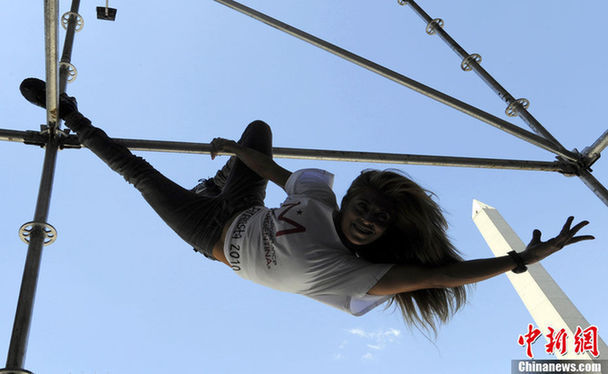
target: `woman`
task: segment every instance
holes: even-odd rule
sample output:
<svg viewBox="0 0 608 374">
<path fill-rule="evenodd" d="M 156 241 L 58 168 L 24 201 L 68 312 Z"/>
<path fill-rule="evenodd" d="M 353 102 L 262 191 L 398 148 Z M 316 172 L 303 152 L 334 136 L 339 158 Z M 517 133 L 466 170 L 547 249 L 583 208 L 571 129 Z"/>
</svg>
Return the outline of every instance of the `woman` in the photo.
<svg viewBox="0 0 608 374">
<path fill-rule="evenodd" d="M 389 299 L 399 306 L 407 322 L 435 329 L 436 321 L 445 322 L 466 300 L 465 286 L 511 270 L 518 272 L 525 271 L 526 265 L 537 262 L 567 245 L 594 237 L 574 235 L 589 222 L 584 221 L 571 228 L 573 217 L 569 218 L 558 236 L 545 242 L 540 241 L 541 233 L 535 229 L 532 240 L 524 251 L 497 258 L 463 261 L 445 235 L 446 222 L 439 208 L 424 189 L 398 173 L 383 171 L 364 171 L 351 185 L 339 209 L 332 188 L 333 175 L 323 170 L 307 169 L 292 173 L 272 161 L 271 130 L 264 122 L 256 121 L 249 125 L 238 142 L 216 137 L 212 142 L 211 158 L 222 152 L 235 154 L 214 177 L 204 181 L 192 190 L 186 190 L 165 177 L 140 157 L 136 157 L 125 147 L 113 141 L 78 111 L 75 99 L 62 94 L 60 102 L 60 116 L 69 128 L 76 132 L 81 142 L 138 189 L 149 204 L 179 236 L 207 257 L 226 264 L 242 277 L 272 288 L 305 295 L 355 315 L 361 315 Z M 45 106 L 45 82 L 29 77 L 20 85 L 21 92 L 27 100 L 41 107 Z M 268 179 L 287 191 L 288 198 L 278 209 L 264 208 L 265 189 Z"/>
</svg>

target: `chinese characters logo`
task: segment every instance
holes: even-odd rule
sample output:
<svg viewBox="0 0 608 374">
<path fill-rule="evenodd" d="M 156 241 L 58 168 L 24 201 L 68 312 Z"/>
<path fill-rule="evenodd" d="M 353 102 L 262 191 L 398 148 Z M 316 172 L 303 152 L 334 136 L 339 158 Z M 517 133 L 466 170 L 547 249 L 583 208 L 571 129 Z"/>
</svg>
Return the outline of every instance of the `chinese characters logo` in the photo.
<svg viewBox="0 0 608 374">
<path fill-rule="evenodd" d="M 588 352 L 595 357 L 599 357 L 598 342 L 598 327 L 593 325 L 585 329 L 578 326 L 573 338 L 574 353 L 581 354 Z M 549 354 L 562 356 L 566 354 L 568 349 L 567 342 L 570 337 L 564 328 L 557 330 L 548 326 L 548 333 L 544 334 L 548 341 L 545 347 L 545 352 Z M 526 356 L 533 359 L 532 345 L 542 334 L 541 329 L 535 328 L 532 324 L 528 324 L 527 332 L 523 335 L 519 335 L 518 340 L 519 345 L 526 348 Z"/>
</svg>

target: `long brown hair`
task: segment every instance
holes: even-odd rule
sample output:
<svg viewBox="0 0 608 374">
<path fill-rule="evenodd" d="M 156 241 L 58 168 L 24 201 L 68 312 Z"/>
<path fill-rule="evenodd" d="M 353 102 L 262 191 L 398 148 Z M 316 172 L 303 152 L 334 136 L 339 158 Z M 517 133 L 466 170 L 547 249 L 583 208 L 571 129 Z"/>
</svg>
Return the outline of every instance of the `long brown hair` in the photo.
<svg viewBox="0 0 608 374">
<path fill-rule="evenodd" d="M 365 259 L 374 263 L 414 264 L 431 267 L 463 261 L 446 234 L 447 223 L 438 204 L 432 198 L 433 194 L 397 171 L 364 170 L 352 183 L 342 201 L 342 208 L 356 195 L 367 189 L 371 189 L 388 198 L 395 208 L 392 224 L 381 238 L 369 245 L 358 250 L 358 254 Z M 445 323 L 466 301 L 466 290 L 464 286 L 450 288 L 433 288 L 401 293 L 394 295 L 387 306 L 394 305 L 399 307 L 405 321 L 409 324 L 437 332 L 436 326 L 437 322 Z"/>
</svg>

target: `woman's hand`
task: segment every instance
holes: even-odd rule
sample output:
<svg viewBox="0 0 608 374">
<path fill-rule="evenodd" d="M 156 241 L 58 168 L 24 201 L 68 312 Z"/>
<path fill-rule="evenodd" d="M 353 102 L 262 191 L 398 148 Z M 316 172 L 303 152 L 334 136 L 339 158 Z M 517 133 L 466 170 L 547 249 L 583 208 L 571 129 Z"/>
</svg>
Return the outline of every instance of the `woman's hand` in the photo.
<svg viewBox="0 0 608 374">
<path fill-rule="evenodd" d="M 284 188 L 287 181 L 292 172 L 283 168 L 274 162 L 271 156 L 265 154 L 237 143 L 235 141 L 218 137 L 213 139 L 210 144 L 211 146 L 211 158 L 213 159 L 221 152 L 232 153 L 250 169 L 264 179 L 270 180 L 282 188 Z"/>
<path fill-rule="evenodd" d="M 534 230 L 532 239 L 524 251 L 519 254 L 521 256 L 525 264 L 532 264 L 537 262 L 558 251 L 567 245 L 581 241 L 595 239 L 592 235 L 575 236 L 578 231 L 589 223 L 588 221 L 583 221 L 571 228 L 574 217 L 570 216 L 567 220 L 561 231 L 557 236 L 546 241 L 541 241 L 541 231 L 537 230 Z"/>
<path fill-rule="evenodd" d="M 237 153 L 240 147 L 239 144 L 232 140 L 217 137 L 212 140 L 210 144 L 211 144 L 211 157 L 212 161 L 220 152 L 226 152 Z"/>
</svg>

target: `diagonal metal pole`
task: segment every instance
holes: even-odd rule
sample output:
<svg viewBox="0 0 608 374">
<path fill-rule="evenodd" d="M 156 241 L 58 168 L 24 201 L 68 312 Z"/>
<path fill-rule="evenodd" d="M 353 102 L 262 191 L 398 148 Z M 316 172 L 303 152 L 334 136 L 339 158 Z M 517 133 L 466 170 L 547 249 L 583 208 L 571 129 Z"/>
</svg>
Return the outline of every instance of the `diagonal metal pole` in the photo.
<svg viewBox="0 0 608 374">
<path fill-rule="evenodd" d="M 465 71 L 470 69 L 474 71 L 495 91 L 509 106 L 516 105 L 515 111 L 519 117 L 523 119 L 534 131 L 553 143 L 561 150 L 565 150 L 558 140 L 553 137 L 527 110 L 525 106 L 520 103 L 505 89 L 479 64 L 482 58 L 477 59 L 464 50 L 443 28 L 443 22 L 439 19 L 432 19 L 414 0 L 399 0 L 399 4 L 404 5 L 410 5 L 413 10 L 427 23 L 427 33 L 432 34 L 437 33 L 444 42 L 450 46 L 453 51 L 463 59 L 461 66 Z M 601 151 L 608 146 L 608 130 L 600 138 L 589 147 L 584 150 L 580 160 L 584 167 L 576 173 L 586 185 L 608 206 L 608 190 L 587 170 L 600 156 Z"/>
<path fill-rule="evenodd" d="M 48 214 L 59 141 L 55 130 L 58 126 L 59 84 L 64 91 L 67 76 L 65 71 L 58 77 L 57 39 L 58 31 L 58 0 L 45 0 L 44 12 L 45 26 L 45 46 L 47 93 L 46 91 L 47 113 L 47 139 L 44 162 L 36 207 L 31 231 L 29 235 L 29 243 L 12 333 L 8 352 L 5 372 L 9 371 L 23 373 L 27 373 L 23 368 L 26 353 L 40 266 L 42 249 L 48 236 L 46 231 Z M 71 34 L 71 38 L 66 40 L 67 51 L 71 54 L 71 50 L 76 21 L 73 15 L 68 23 L 68 34 Z M 72 0 L 72 11 L 77 13 L 79 5 L 79 0 Z"/>
<path fill-rule="evenodd" d="M 561 148 L 550 141 L 542 137 L 530 132 L 450 96 L 389 69 L 312 35 L 232 0 L 214 0 L 220 3 L 287 33 L 374 72 L 394 81 L 424 95 L 460 111 L 526 141 L 560 156 L 567 160 L 574 161 L 578 160 L 578 156 L 574 153 Z"/>
<path fill-rule="evenodd" d="M 573 174 L 577 171 L 567 163 L 556 161 L 551 162 L 539 161 L 446 156 L 405 154 L 370 152 L 292 148 L 274 147 L 273 152 L 273 157 L 278 158 L 305 159 L 313 160 L 399 164 L 460 167 L 521 170 L 553 171 L 568 174 Z M 204 143 L 113 138 L 113 140 L 128 147 L 130 150 L 198 154 L 210 154 L 211 144 Z M 35 145 L 42 145 L 43 137 L 40 133 L 32 131 L 21 131 L 0 129 L 0 140 L 19 142 Z M 76 136 L 71 135 L 60 144 L 64 148 L 81 148 Z"/>
<path fill-rule="evenodd" d="M 590 146 L 583 150 L 583 155 L 588 161 L 588 165 L 591 166 L 600 156 L 602 150 L 608 146 L 608 129 Z"/>
<path fill-rule="evenodd" d="M 577 175 L 589 189 L 591 189 L 608 207 L 608 191 L 589 171 L 585 170 L 581 170 Z"/>
<path fill-rule="evenodd" d="M 464 70 L 468 70 L 467 66 L 478 74 L 479 77 L 502 99 L 509 105 L 516 104 L 517 100 L 488 73 L 479 63 L 474 57 L 467 52 L 447 33 L 439 23 L 443 21 L 432 19 L 414 0 L 401 0 L 398 4 L 405 5 L 410 5 L 413 10 L 427 23 L 427 33 L 432 34 L 437 33 L 444 42 L 450 46 L 453 51 L 463 59 L 461 66 Z M 553 143 L 560 149 L 565 150 L 558 140 L 553 137 L 527 110 L 523 105 L 517 105 L 517 113 L 528 125 L 534 131 Z"/>
</svg>

